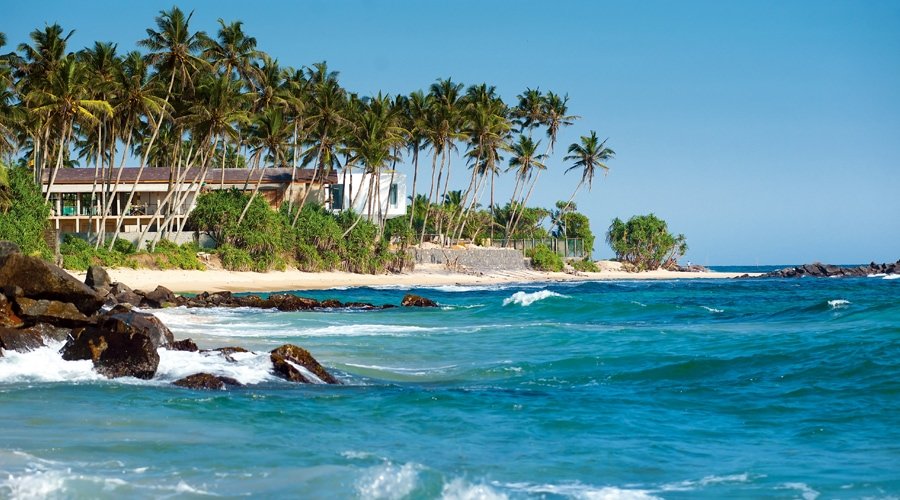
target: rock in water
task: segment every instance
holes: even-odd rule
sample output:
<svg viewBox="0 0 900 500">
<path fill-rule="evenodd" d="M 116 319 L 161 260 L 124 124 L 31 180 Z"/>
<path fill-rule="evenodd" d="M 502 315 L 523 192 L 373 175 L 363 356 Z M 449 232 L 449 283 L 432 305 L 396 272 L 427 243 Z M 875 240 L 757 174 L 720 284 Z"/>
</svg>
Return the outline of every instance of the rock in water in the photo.
<svg viewBox="0 0 900 500">
<path fill-rule="evenodd" d="M 401 301 L 401 305 L 407 307 L 438 307 L 437 303 L 431 300 L 417 295 L 411 294 L 406 294 Z"/>
<path fill-rule="evenodd" d="M 19 253 L 12 253 L 5 255 L 0 255 L 0 285 L 15 285 L 22 288 L 24 296 L 34 299 L 45 299 L 73 303 L 84 315 L 91 315 L 98 311 L 104 302 L 103 298 L 89 287 L 58 267 L 48 263 L 39 258 L 26 256 Z"/>
<path fill-rule="evenodd" d="M 174 304 L 177 300 L 174 293 L 170 290 L 160 285 L 152 291 L 144 294 L 144 298 L 141 302 L 142 307 L 160 308 L 164 307 L 168 304 Z"/>
<path fill-rule="evenodd" d="M 66 360 L 76 360 L 91 359 L 97 371 L 110 378 L 129 376 L 148 380 L 154 376 L 159 363 L 157 347 L 151 337 L 158 342 L 167 337 L 165 333 L 160 331 L 139 316 L 151 316 L 140 313 L 119 313 L 105 318 L 96 326 L 74 329 L 71 337 L 62 350 L 62 357 Z M 128 319 L 128 314 L 132 314 L 136 316 Z"/>
<path fill-rule="evenodd" d="M 85 284 L 104 296 L 109 293 L 111 286 L 111 281 L 107 271 L 100 266 L 92 265 L 88 268 L 85 280 Z"/>
<path fill-rule="evenodd" d="M 270 352 L 270 358 L 273 364 L 274 370 L 277 375 L 290 381 L 304 383 L 313 383 L 316 381 L 310 379 L 297 368 L 299 366 L 310 372 L 323 382 L 329 384 L 339 384 L 339 381 L 326 371 L 324 367 L 317 362 L 307 350 L 294 345 L 286 344 Z"/>
<path fill-rule="evenodd" d="M 156 348 L 163 347 L 168 347 L 175 342 L 173 333 L 157 318 L 151 314 L 132 311 L 117 307 L 110 312 L 104 324 L 107 328 L 111 328 L 118 331 L 139 333 L 148 337 L 152 343 Z"/>
<path fill-rule="evenodd" d="M 0 348 L 10 350 L 14 350 L 18 352 L 26 352 L 45 346 L 41 334 L 33 329 L 16 329 L 0 327 Z"/>
<path fill-rule="evenodd" d="M 179 351 L 195 352 L 199 351 L 198 346 L 189 337 L 188 339 L 181 340 L 173 342 L 169 347 L 169 349 Z"/>
<path fill-rule="evenodd" d="M 193 389 L 218 390 L 225 390 L 227 385 L 236 386 L 243 385 L 235 379 L 223 376 L 218 376 L 206 373 L 198 373 L 183 378 L 172 383 L 177 386 Z"/>
</svg>

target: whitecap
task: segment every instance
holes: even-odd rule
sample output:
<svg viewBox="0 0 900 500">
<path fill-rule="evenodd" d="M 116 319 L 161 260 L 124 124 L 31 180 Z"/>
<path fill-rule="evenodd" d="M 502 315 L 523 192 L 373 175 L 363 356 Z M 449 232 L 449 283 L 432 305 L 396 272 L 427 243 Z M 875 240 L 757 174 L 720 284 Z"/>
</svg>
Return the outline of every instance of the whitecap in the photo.
<svg viewBox="0 0 900 500">
<path fill-rule="evenodd" d="M 588 500 L 656 500 L 660 498 L 652 494 L 651 490 L 632 488 L 623 488 L 611 486 L 596 487 L 575 482 L 566 484 L 542 484 L 538 485 L 527 483 L 511 483 L 504 485 L 511 489 L 534 495 L 556 495 Z"/>
<path fill-rule="evenodd" d="M 888 274 L 884 276 L 881 278 L 887 280 L 892 280 L 900 278 L 900 274 Z"/>
<path fill-rule="evenodd" d="M 276 379 L 271 370 L 272 366 L 268 352 L 262 353 L 249 352 L 243 353 L 238 352 L 229 354 L 230 361 L 219 351 L 197 352 L 178 351 L 163 349 L 159 349 L 160 361 L 154 380 L 167 382 L 171 382 L 190 375 L 203 372 L 219 376 L 225 376 L 233 378 L 245 385 L 251 385 Z"/>
<path fill-rule="evenodd" d="M 50 341 L 46 346 L 23 353 L 11 350 L 4 351 L 4 355 L 0 360 L 0 383 L 35 382 L 76 382 L 106 380 L 106 378 L 94 371 L 92 360 L 65 361 L 58 352 L 65 342 Z"/>
<path fill-rule="evenodd" d="M 724 483 L 745 483 L 751 480 L 750 474 L 746 473 L 721 476 L 714 475 L 707 476 L 699 480 L 687 480 L 674 483 L 663 484 L 659 489 L 662 491 L 690 491 L 700 487 Z"/>
<path fill-rule="evenodd" d="M 441 498 L 445 500 L 504 500 L 508 498 L 506 494 L 497 491 L 485 484 L 471 484 L 459 478 L 456 478 L 447 483 L 442 487 Z"/>
<path fill-rule="evenodd" d="M 792 482 L 790 483 L 785 483 L 775 488 L 778 489 L 790 489 L 799 491 L 801 496 L 805 500 L 816 500 L 821 494 L 806 484 L 801 482 Z"/>
<path fill-rule="evenodd" d="M 833 309 L 844 308 L 851 304 L 851 302 L 847 300 L 841 299 L 837 299 L 833 300 L 828 300 L 828 305 Z"/>
<path fill-rule="evenodd" d="M 362 498 L 371 499 L 397 499 L 404 498 L 410 495 L 416 487 L 421 466 L 414 463 L 408 463 L 398 466 L 388 461 L 383 464 L 368 469 L 357 482 L 357 491 Z"/>
<path fill-rule="evenodd" d="M 725 311 L 720 309 L 719 309 L 701 305 L 700 307 L 710 312 L 715 313 L 721 313 Z"/>
<path fill-rule="evenodd" d="M 643 303 L 636 301 L 631 301 L 631 303 L 637 305 L 641 307 L 647 307 L 647 305 Z"/>
<path fill-rule="evenodd" d="M 570 297 L 547 290 L 540 290 L 540 291 L 529 293 L 522 291 L 517 292 L 503 301 L 503 306 L 506 306 L 510 304 L 518 304 L 524 306 L 528 306 L 537 301 L 552 297 L 570 298 Z"/>
</svg>

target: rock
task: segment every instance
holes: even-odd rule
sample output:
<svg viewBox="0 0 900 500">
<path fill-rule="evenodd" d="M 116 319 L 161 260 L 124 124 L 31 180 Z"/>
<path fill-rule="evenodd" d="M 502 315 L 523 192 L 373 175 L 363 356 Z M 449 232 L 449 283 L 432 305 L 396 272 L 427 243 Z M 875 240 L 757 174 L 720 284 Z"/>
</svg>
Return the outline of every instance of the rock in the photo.
<svg viewBox="0 0 900 500">
<path fill-rule="evenodd" d="M 0 327 L 18 328 L 24 325 L 24 321 L 13 311 L 13 306 L 4 294 L 0 294 Z"/>
<path fill-rule="evenodd" d="M 225 390 L 227 386 L 241 386 L 242 384 L 235 379 L 223 376 L 218 376 L 206 373 L 198 373 L 183 378 L 172 383 L 177 386 L 193 389 L 212 390 Z"/>
<path fill-rule="evenodd" d="M 0 257 L 2 257 L 11 254 L 21 254 L 21 249 L 16 243 L 9 241 L 4 240 L 0 242 Z"/>
<path fill-rule="evenodd" d="M 140 304 L 141 307 L 161 308 L 166 306 L 168 304 L 174 304 L 176 300 L 174 293 L 170 290 L 162 286 L 157 286 L 157 288 L 150 292 L 144 294 L 144 297 Z"/>
<path fill-rule="evenodd" d="M 75 305 L 70 303 L 44 299 L 36 300 L 25 297 L 20 297 L 16 301 L 19 311 L 19 315 L 24 318 L 33 322 L 43 322 L 58 326 L 76 327 L 85 326 L 94 322 L 94 320 L 84 315 Z"/>
<path fill-rule="evenodd" d="M 0 284 L 17 286 L 22 288 L 24 296 L 34 299 L 45 299 L 73 303 L 84 315 L 92 315 L 103 305 L 104 301 L 102 297 L 89 287 L 58 267 L 48 263 L 39 258 L 26 256 L 19 253 L 10 253 L 0 257 Z"/>
<path fill-rule="evenodd" d="M 335 299 L 326 299 L 319 304 L 323 308 L 339 308 L 343 307 L 343 304 L 339 301 Z"/>
<path fill-rule="evenodd" d="M 131 288 L 124 284 L 119 282 L 115 282 L 110 285 L 110 294 L 117 295 L 124 292 L 134 292 Z"/>
<path fill-rule="evenodd" d="M 149 337 L 133 330 L 125 331 L 109 328 L 123 325 L 123 323 L 113 321 L 111 325 L 104 323 L 99 326 L 74 329 L 72 336 L 61 351 L 64 360 L 78 360 L 91 359 L 96 371 L 110 378 L 131 376 L 142 379 L 150 379 L 155 375 L 159 362 L 159 355 Z"/>
<path fill-rule="evenodd" d="M 182 351 L 193 352 L 198 352 L 199 350 L 198 346 L 191 340 L 193 339 L 188 338 L 171 343 L 169 347 L 170 350 Z"/>
<path fill-rule="evenodd" d="M 72 330 L 69 328 L 59 327 L 46 323 L 38 323 L 30 327 L 21 330 L 28 331 L 37 333 L 45 341 L 66 341 L 69 337 Z"/>
<path fill-rule="evenodd" d="M 93 289 L 102 295 L 106 295 L 110 292 L 111 282 L 109 275 L 101 266 L 92 265 L 88 268 L 85 280 L 85 284 Z"/>
<path fill-rule="evenodd" d="M 278 309 L 281 311 L 290 311 L 309 310 L 317 308 L 320 306 L 319 302 L 314 299 L 301 297 L 291 294 L 272 294 L 264 302 L 271 304 L 270 306 Z"/>
<path fill-rule="evenodd" d="M 167 347 L 175 342 L 174 336 L 171 331 L 157 318 L 151 314 L 133 311 L 129 310 L 117 307 L 108 313 L 103 320 L 103 327 L 114 330 L 131 333 L 138 333 L 147 337 L 151 342 L 155 348 L 163 347 Z"/>
<path fill-rule="evenodd" d="M 17 329 L 0 327 L 0 348 L 22 352 L 27 352 L 45 345 L 40 334 L 32 329 Z"/>
<path fill-rule="evenodd" d="M 438 307 L 437 303 L 431 300 L 417 295 L 411 294 L 406 294 L 401 301 L 401 305 L 407 307 Z"/>
<path fill-rule="evenodd" d="M 128 304 L 136 307 L 140 307 L 143 297 L 142 297 L 133 291 L 129 290 L 125 291 L 121 291 L 113 296 L 117 303 L 122 304 Z M 111 293 L 112 296 L 112 290 Z"/>
<path fill-rule="evenodd" d="M 329 384 L 338 384 L 339 382 L 320 365 L 307 350 L 294 345 L 286 344 L 271 351 L 270 356 L 274 370 L 277 375 L 290 381 L 304 383 L 311 383 L 315 382 L 309 378 L 298 367 L 302 367 L 310 372 L 323 382 Z"/>
<path fill-rule="evenodd" d="M 224 347 L 215 349 L 212 351 L 221 353 L 226 360 L 230 362 L 234 362 L 236 361 L 231 354 L 240 353 L 245 353 L 250 352 L 246 349 L 241 347 L 235 346 L 230 347 Z"/>
</svg>

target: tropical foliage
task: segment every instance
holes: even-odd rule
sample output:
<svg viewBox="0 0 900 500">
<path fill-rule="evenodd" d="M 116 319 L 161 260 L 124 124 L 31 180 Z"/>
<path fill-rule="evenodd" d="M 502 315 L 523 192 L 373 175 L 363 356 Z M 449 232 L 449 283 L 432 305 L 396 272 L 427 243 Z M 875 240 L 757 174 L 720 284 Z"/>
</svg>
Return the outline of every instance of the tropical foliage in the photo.
<svg viewBox="0 0 900 500">
<path fill-rule="evenodd" d="M 617 260 L 628 264 L 638 271 L 650 270 L 662 267 L 669 268 L 676 265 L 677 258 L 685 254 L 688 248 L 684 235 L 680 234 L 676 236 L 668 231 L 667 223 L 652 214 L 647 215 L 634 216 L 625 222 L 616 217 L 612 222 L 607 233 L 607 242 L 616 254 Z"/>
<path fill-rule="evenodd" d="M 137 45 L 142 50 L 121 53 L 115 43 L 100 42 L 79 51 L 70 51 L 71 33 L 56 23 L 35 30 L 10 53 L 0 57 L 0 157 L 23 159 L 36 182 L 54 183 L 61 168 L 93 168 L 95 180 L 90 195 L 100 230 L 91 240 L 112 250 L 119 233 L 105 234 L 106 222 L 119 229 L 134 200 L 138 182 L 146 168 L 169 169 L 169 191 L 155 209 L 159 230 L 149 234 L 149 223 L 136 246 L 152 248 L 186 227 L 187 219 L 176 217 L 189 200 L 190 191 L 174 189 L 181 182 L 223 186 L 225 175 L 212 179 L 211 168 L 249 167 L 245 196 L 231 193 L 206 202 L 228 205 L 222 214 L 234 227 L 205 226 L 230 249 L 247 251 L 256 268 L 284 264 L 273 257 L 296 241 L 299 226 L 325 220 L 306 210 L 311 190 L 289 197 L 281 216 L 289 219 L 285 227 L 251 237 L 239 235 L 236 229 L 271 224 L 272 217 L 261 210 L 259 191 L 262 176 L 251 172 L 269 167 L 312 168 L 314 181 L 334 172 L 343 177 L 354 170 L 373 174 L 352 198 L 369 200 L 359 214 L 340 216 L 341 240 L 367 238 L 364 248 L 387 248 L 386 238 L 411 244 L 429 239 L 496 239 L 546 235 L 554 229 L 541 226 L 550 211 L 528 206 L 543 173 L 563 170 L 551 158 L 561 130 L 579 119 L 568 111 L 569 96 L 528 88 L 509 104 L 487 82 L 467 86 L 450 78 L 439 78 L 426 89 L 403 95 L 360 95 L 342 87 L 338 73 L 321 61 L 302 68 L 286 67 L 257 47 L 257 40 L 245 32 L 241 22 L 219 19 L 215 34 L 194 29 L 193 14 L 175 7 L 160 12 Z M 571 198 L 586 184 L 590 188 L 595 172 L 603 169 L 614 153 L 592 132 L 568 148 L 569 170 L 583 174 Z M 412 168 L 412 202 L 403 229 L 395 222 L 384 225 L 389 201 L 381 196 L 382 174 L 390 174 L 405 163 Z M 334 251 L 330 235 L 304 239 L 305 250 L 292 258 L 310 268 L 333 268 Z M 122 186 L 122 167 L 133 162 L 140 168 L 133 186 Z M 505 176 L 514 185 L 509 200 L 497 200 L 496 186 Z M 123 208 L 113 215 L 114 192 L 128 191 Z M 211 224 L 215 216 L 208 213 L 201 219 Z M 364 221 L 375 221 L 374 232 Z M 234 261 L 247 264 L 241 254 Z M 368 267 L 361 262 L 346 267 Z"/>
<path fill-rule="evenodd" d="M 51 257 L 51 252 L 44 239 L 44 232 L 48 225 L 49 206 L 45 202 L 41 195 L 38 187 L 34 182 L 27 170 L 21 167 L 7 168 L 0 162 L 0 240 L 7 240 L 17 243 L 25 254 L 42 255 L 47 258 Z"/>
</svg>

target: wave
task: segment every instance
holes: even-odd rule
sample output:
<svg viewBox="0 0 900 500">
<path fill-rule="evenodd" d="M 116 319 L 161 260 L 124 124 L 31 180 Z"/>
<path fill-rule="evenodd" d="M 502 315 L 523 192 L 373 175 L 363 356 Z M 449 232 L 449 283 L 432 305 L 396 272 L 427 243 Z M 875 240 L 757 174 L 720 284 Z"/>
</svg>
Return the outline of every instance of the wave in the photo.
<svg viewBox="0 0 900 500">
<path fill-rule="evenodd" d="M 845 308 L 851 304 L 851 302 L 847 300 L 841 299 L 837 299 L 833 300 L 830 300 L 827 302 L 830 308 L 835 309 Z"/>
<path fill-rule="evenodd" d="M 588 499 L 621 500 L 651 500 L 661 498 L 652 494 L 652 490 L 631 488 L 621 488 L 613 486 L 596 487 L 576 482 L 574 483 L 557 485 L 553 484 L 508 483 L 501 486 L 526 494 L 542 496 L 549 495 Z"/>
<path fill-rule="evenodd" d="M 91 360 L 71 361 L 63 360 L 59 352 L 65 342 L 51 342 L 47 346 L 23 353 L 11 350 L 6 350 L 0 364 L 0 383 L 15 383 L 70 382 L 103 381 L 108 379 L 94 371 Z"/>
<path fill-rule="evenodd" d="M 502 305 L 506 306 L 510 304 L 517 304 L 526 307 L 537 301 L 553 297 L 568 298 L 570 297 L 548 290 L 540 290 L 540 291 L 529 293 L 522 291 L 517 292 L 504 300 Z"/>
<path fill-rule="evenodd" d="M 720 313 L 724 312 L 724 310 L 701 305 L 700 307 L 710 312 L 715 313 Z"/>
</svg>

